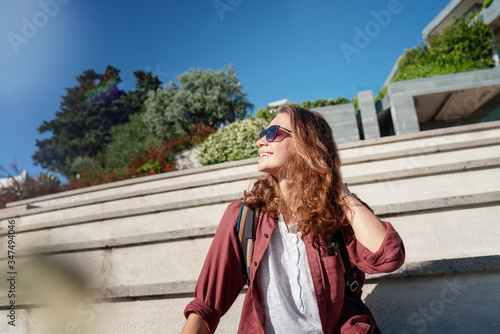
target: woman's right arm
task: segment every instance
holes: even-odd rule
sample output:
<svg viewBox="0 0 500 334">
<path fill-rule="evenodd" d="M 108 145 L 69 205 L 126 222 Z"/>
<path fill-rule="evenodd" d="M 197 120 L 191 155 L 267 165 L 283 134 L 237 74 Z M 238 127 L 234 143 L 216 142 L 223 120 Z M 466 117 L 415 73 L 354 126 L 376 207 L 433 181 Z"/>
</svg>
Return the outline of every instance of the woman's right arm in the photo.
<svg viewBox="0 0 500 334">
<path fill-rule="evenodd" d="M 204 325 L 209 332 L 213 333 L 217 327 L 221 317 L 226 313 L 237 297 L 245 285 L 245 281 L 241 259 L 239 241 L 235 231 L 238 216 L 241 204 L 241 199 L 229 205 L 224 214 L 220 222 L 209 250 L 194 290 L 194 300 L 187 305 L 184 311 L 185 317 L 188 319 L 184 328 L 185 333 L 199 333 L 195 330 L 202 329 Z M 193 327 L 193 331 L 187 330 Z M 190 317 L 195 320 L 189 320 Z"/>
<path fill-rule="evenodd" d="M 187 319 L 184 327 L 182 331 L 182 334 L 209 334 L 209 331 L 207 326 L 201 317 L 195 313 L 190 313 Z"/>
</svg>

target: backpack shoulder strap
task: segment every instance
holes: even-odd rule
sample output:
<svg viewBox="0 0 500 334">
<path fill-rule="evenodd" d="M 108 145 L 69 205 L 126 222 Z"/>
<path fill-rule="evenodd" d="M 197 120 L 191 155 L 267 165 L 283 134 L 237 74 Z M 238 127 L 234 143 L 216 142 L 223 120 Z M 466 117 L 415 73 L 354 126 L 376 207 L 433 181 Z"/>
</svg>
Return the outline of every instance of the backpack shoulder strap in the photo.
<svg viewBox="0 0 500 334">
<path fill-rule="evenodd" d="M 243 259 L 242 268 L 246 283 L 248 286 L 250 283 L 249 277 L 251 264 L 253 256 L 255 239 L 259 213 L 260 213 L 258 209 L 255 210 L 250 208 L 243 202 L 241 205 L 236 228 L 236 233 L 238 237 L 240 248 L 240 253 Z"/>
<path fill-rule="evenodd" d="M 327 244 L 330 255 L 338 254 L 344 271 L 344 276 L 346 284 L 346 294 L 353 298 L 358 306 L 363 310 L 363 312 L 369 316 L 375 326 L 375 333 L 381 333 L 381 332 L 372 314 L 362 300 L 358 292 L 358 283 L 356 279 L 359 270 L 355 264 L 350 261 L 348 252 L 345 241 L 343 228 L 341 227 L 334 235 L 327 239 Z"/>
</svg>

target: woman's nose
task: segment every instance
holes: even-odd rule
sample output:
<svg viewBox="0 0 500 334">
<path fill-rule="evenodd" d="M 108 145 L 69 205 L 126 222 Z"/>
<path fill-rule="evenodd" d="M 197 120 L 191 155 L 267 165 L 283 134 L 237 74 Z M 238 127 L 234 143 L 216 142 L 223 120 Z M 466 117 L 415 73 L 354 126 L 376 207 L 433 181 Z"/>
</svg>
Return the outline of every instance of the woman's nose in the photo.
<svg viewBox="0 0 500 334">
<path fill-rule="evenodd" d="M 264 136 L 257 141 L 257 145 L 260 147 L 267 145 L 268 143 L 266 139 L 266 136 Z"/>
</svg>

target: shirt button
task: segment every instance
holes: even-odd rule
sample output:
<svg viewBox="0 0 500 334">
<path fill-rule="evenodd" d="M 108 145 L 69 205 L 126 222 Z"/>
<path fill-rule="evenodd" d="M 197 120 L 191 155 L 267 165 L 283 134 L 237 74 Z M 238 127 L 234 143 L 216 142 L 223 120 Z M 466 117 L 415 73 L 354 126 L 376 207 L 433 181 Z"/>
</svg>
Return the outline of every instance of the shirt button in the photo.
<svg viewBox="0 0 500 334">
<path fill-rule="evenodd" d="M 268 234 L 266 232 L 264 235 L 265 238 L 268 238 Z"/>
<path fill-rule="evenodd" d="M 255 265 L 253 266 L 257 266 L 257 262 L 252 263 Z"/>
</svg>

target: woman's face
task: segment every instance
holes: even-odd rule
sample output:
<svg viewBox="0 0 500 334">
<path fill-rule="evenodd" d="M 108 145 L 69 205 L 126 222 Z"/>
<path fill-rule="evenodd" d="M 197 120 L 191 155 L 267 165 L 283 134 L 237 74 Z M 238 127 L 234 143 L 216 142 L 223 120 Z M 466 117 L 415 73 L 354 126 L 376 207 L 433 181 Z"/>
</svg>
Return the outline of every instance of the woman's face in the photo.
<svg viewBox="0 0 500 334">
<path fill-rule="evenodd" d="M 262 137 L 256 142 L 259 147 L 259 156 L 260 156 L 257 168 L 260 172 L 265 172 L 270 174 L 277 178 L 282 167 L 286 165 L 286 164 L 295 153 L 295 148 L 293 139 L 293 135 L 280 128 L 278 133 L 277 140 L 270 142 L 267 141 L 266 136 Z M 286 113 L 279 113 L 268 126 L 277 125 L 286 129 L 291 130 L 290 116 Z M 276 141 L 282 138 L 284 138 L 280 141 Z"/>
</svg>

